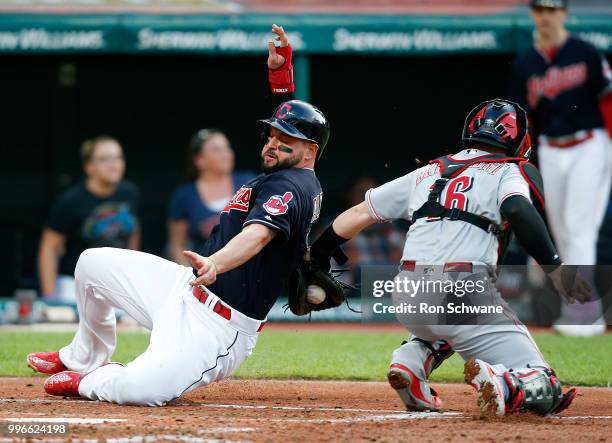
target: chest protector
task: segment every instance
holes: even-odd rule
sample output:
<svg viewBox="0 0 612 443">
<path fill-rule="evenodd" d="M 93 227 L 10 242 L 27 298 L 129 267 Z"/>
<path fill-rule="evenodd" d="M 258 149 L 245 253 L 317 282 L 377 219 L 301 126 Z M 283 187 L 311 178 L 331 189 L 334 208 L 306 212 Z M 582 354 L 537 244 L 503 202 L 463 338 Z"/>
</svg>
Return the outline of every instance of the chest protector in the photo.
<svg viewBox="0 0 612 443">
<path fill-rule="evenodd" d="M 490 219 L 474 213 L 457 208 L 446 208 L 440 202 L 441 194 L 448 182 L 459 175 L 472 165 L 479 163 L 516 163 L 522 175 L 529 185 L 532 200 L 538 211 L 543 212 L 544 208 L 543 185 L 541 175 L 535 166 L 524 159 L 519 157 L 509 157 L 499 154 L 490 154 L 485 156 L 480 156 L 476 158 L 463 160 L 455 160 L 447 156 L 441 157 L 431 161 L 430 164 L 438 163 L 441 177 L 435 181 L 428 196 L 428 200 L 417 210 L 413 214 L 412 218 L 413 222 L 421 218 L 430 217 L 432 221 L 444 219 L 451 220 L 459 220 L 473 225 L 500 238 L 506 238 L 502 243 L 506 243 L 509 236 L 509 229 L 507 225 L 499 225 Z"/>
</svg>

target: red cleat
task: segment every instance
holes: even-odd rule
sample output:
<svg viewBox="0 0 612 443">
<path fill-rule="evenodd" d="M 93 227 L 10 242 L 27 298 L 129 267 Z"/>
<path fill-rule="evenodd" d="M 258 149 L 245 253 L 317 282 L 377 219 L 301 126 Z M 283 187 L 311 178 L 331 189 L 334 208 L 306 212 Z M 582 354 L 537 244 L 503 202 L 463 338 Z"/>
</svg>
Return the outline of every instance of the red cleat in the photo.
<svg viewBox="0 0 612 443">
<path fill-rule="evenodd" d="M 27 365 L 35 371 L 47 374 L 55 374 L 67 370 L 67 369 L 59 358 L 59 352 L 40 352 L 29 354 L 26 359 Z"/>
<path fill-rule="evenodd" d="M 54 396 L 73 397 L 80 397 L 78 390 L 80 382 L 85 374 L 72 371 L 65 371 L 53 375 L 46 380 L 44 384 L 44 388 L 47 393 Z"/>
</svg>

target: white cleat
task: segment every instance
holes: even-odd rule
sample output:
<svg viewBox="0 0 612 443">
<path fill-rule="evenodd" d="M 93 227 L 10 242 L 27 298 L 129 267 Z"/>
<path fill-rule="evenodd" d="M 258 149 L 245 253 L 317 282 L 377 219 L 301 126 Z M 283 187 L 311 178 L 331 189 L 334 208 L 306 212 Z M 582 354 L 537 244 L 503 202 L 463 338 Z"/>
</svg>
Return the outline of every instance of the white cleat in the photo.
<svg viewBox="0 0 612 443">
<path fill-rule="evenodd" d="M 495 369 L 487 363 L 478 359 L 471 359 L 465 363 L 464 370 L 464 377 L 466 382 L 474 387 L 478 394 L 478 398 L 477 403 L 481 411 L 483 416 L 504 416 L 506 413 L 506 408 L 503 388 L 497 376 Z"/>
<path fill-rule="evenodd" d="M 602 316 L 593 323 L 589 325 L 585 324 L 584 325 L 568 324 L 557 324 L 553 325 L 553 329 L 558 333 L 565 336 L 578 337 L 590 337 L 605 334 L 607 325 L 605 321 Z"/>
</svg>

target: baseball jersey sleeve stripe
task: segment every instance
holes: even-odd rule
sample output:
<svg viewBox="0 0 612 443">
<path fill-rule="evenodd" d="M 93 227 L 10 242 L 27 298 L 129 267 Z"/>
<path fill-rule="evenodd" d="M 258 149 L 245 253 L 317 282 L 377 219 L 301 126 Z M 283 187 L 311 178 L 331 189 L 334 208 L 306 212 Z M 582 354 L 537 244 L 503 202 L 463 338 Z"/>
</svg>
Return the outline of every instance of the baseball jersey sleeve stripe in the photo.
<svg viewBox="0 0 612 443">
<path fill-rule="evenodd" d="M 371 189 L 366 192 L 366 196 L 365 200 L 370 213 L 374 218 L 380 222 L 384 221 L 384 219 L 380 217 L 378 213 L 374 207 L 371 200 L 371 193 L 372 189 Z"/>
<path fill-rule="evenodd" d="M 262 224 L 270 227 L 276 230 L 281 231 L 283 230 L 278 226 L 272 223 L 259 219 L 253 219 L 246 221 L 243 225 L 243 227 L 253 223 Z"/>
</svg>

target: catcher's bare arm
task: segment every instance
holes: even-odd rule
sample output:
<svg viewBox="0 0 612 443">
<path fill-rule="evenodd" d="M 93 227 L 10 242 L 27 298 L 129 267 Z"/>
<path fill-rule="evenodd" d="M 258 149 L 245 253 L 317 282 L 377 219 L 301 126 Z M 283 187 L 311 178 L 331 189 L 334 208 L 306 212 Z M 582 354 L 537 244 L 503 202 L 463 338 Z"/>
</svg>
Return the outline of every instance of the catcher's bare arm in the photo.
<svg viewBox="0 0 612 443">
<path fill-rule="evenodd" d="M 367 227 L 377 222 L 377 220 L 372 217 L 365 202 L 363 202 L 345 211 L 335 219 L 332 225 L 334 232 L 342 238 L 349 239 L 353 237 Z"/>
</svg>

